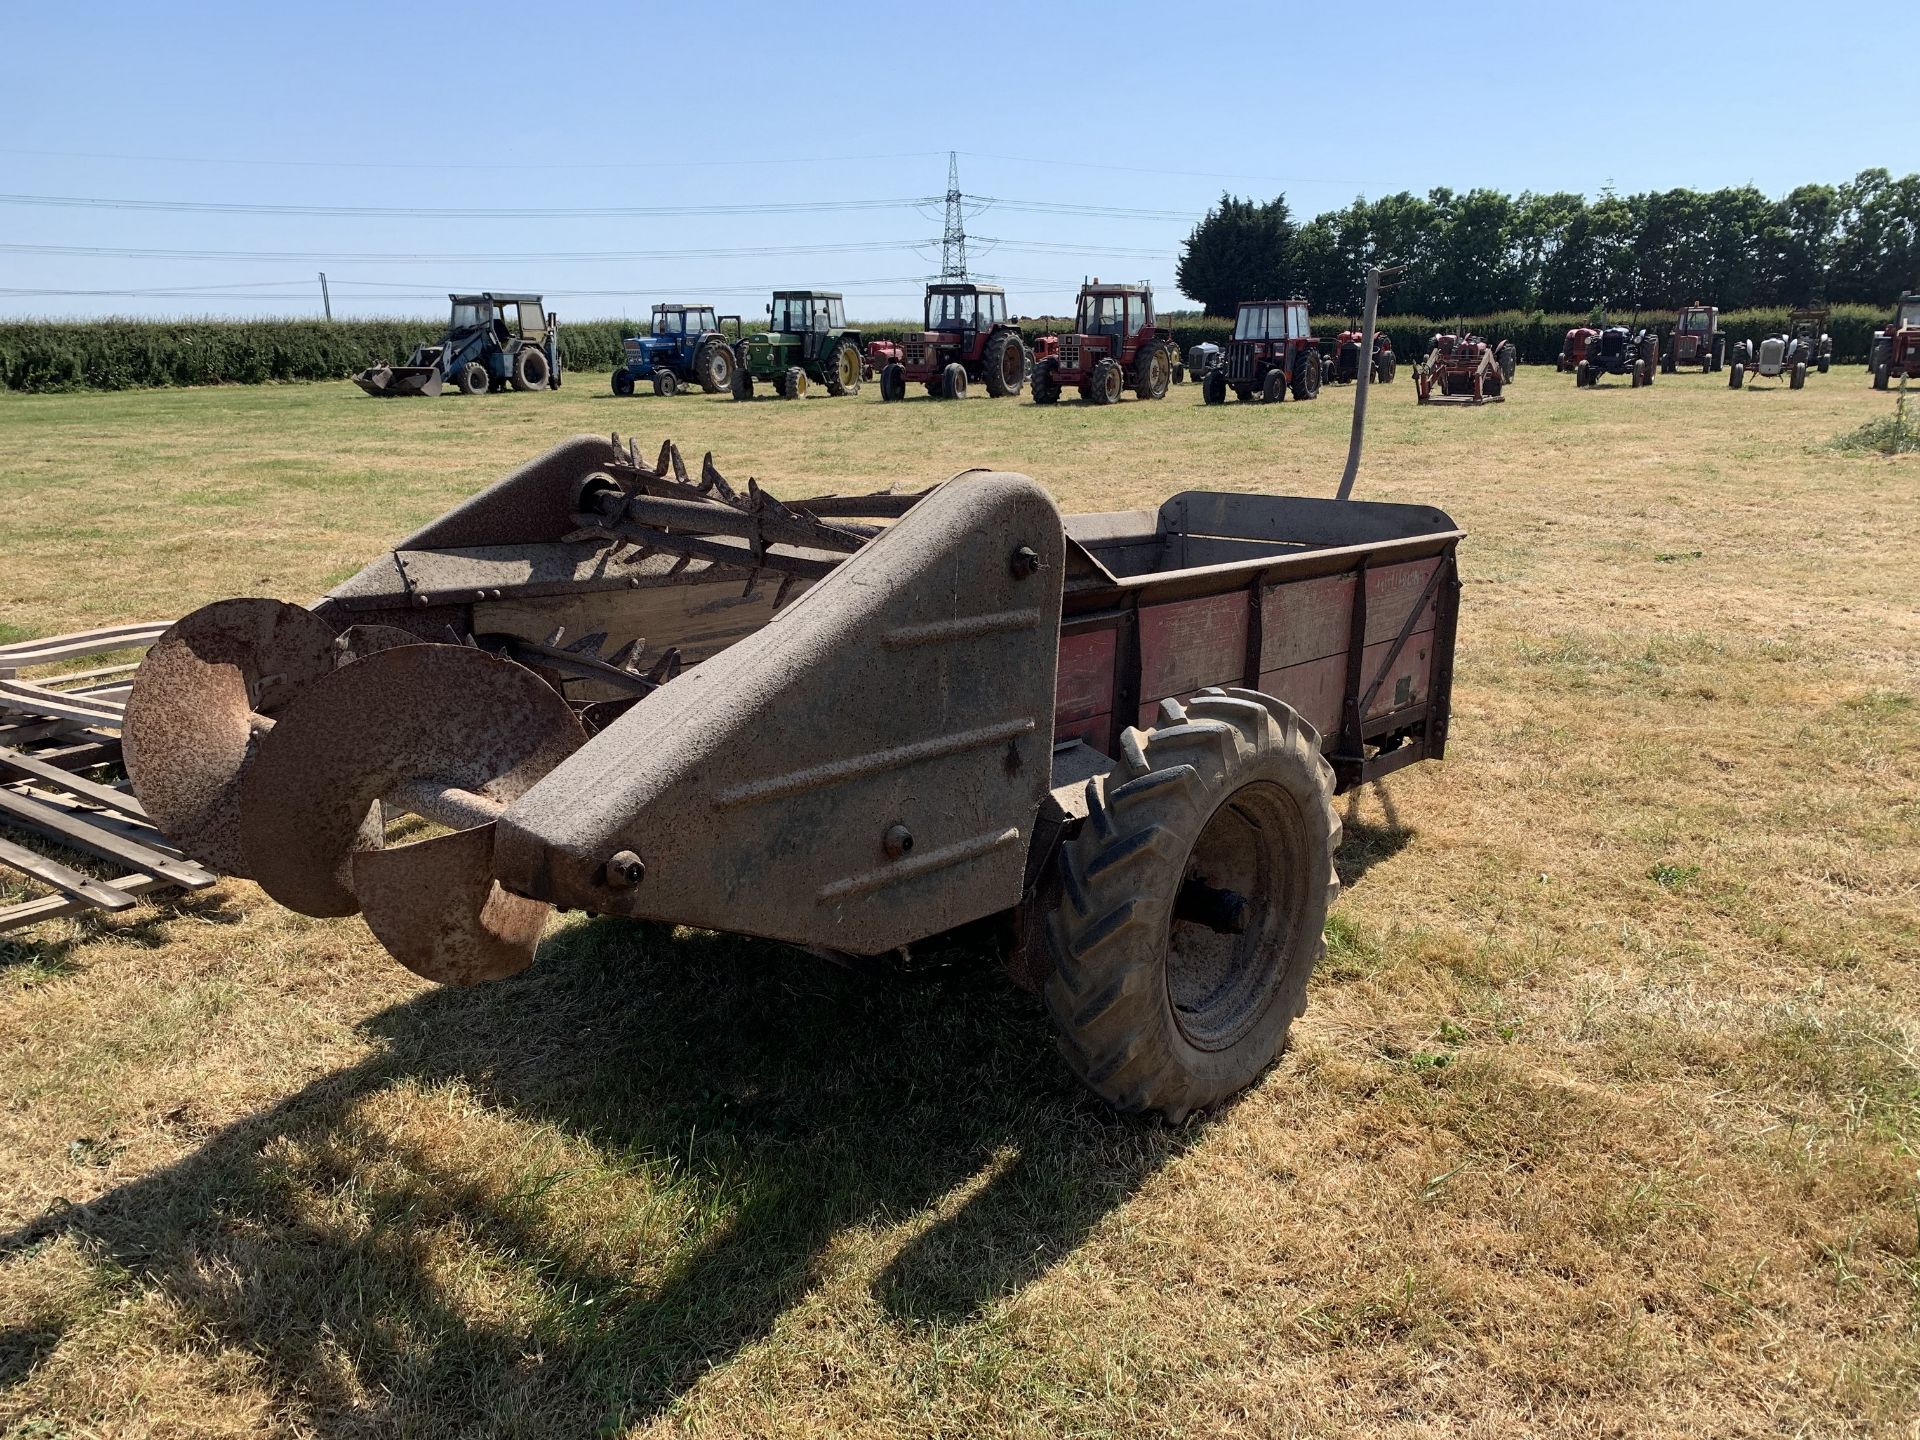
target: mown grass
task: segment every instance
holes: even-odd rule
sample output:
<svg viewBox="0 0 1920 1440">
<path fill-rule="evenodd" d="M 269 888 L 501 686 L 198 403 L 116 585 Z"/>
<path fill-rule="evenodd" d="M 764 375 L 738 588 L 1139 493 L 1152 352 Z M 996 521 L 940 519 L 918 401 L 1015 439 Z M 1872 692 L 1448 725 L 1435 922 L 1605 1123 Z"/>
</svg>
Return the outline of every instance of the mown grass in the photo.
<svg viewBox="0 0 1920 1440">
<path fill-rule="evenodd" d="M 393 968 L 358 924 L 287 916 L 242 883 L 128 917 L 53 925 L 6 946 L 0 978 L 0 1421 L 15 1435 L 1116 1435 L 1903 1434 L 1920 1407 L 1920 736 L 1918 460 L 1833 452 L 1824 441 L 1886 408 L 1851 367 L 1791 392 L 1671 376 L 1644 393 L 1527 370 L 1501 407 L 1421 411 L 1403 384 L 1379 393 L 1362 495 L 1441 504 L 1470 532 L 1451 755 L 1345 799 L 1344 896 L 1292 1051 L 1258 1088 L 1219 1115 L 1174 1131 L 1117 1120 L 1075 1091 L 1032 1002 L 966 964 L 912 984 L 862 981 L 764 944 L 576 918 L 554 932 L 532 972 L 477 992 L 434 991 Z M 1190 386 L 1165 405 L 1047 411 L 995 402 L 617 400 L 579 386 L 548 396 L 379 404 L 341 386 L 0 399 L 9 513 L 0 622 L 27 634 L 181 610 L 224 593 L 312 596 L 407 529 L 569 431 L 664 433 L 779 492 L 931 481 L 975 463 L 1034 473 L 1072 510 L 1151 504 L 1188 486 L 1328 493 L 1338 472 L 1349 402 L 1203 410 Z"/>
</svg>

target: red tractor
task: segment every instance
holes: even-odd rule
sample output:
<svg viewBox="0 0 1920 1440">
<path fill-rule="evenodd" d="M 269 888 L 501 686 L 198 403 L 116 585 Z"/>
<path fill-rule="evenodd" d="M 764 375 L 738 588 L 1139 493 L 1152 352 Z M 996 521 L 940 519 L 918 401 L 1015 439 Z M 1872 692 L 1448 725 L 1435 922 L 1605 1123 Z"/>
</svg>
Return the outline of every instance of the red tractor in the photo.
<svg viewBox="0 0 1920 1440">
<path fill-rule="evenodd" d="M 1682 365 L 1699 365 L 1704 373 L 1717 372 L 1722 368 L 1726 345 L 1725 337 L 1719 333 L 1717 324 L 1718 308 L 1696 303 L 1682 308 L 1669 337 L 1669 344 L 1662 358 L 1662 370 L 1671 375 Z"/>
<path fill-rule="evenodd" d="M 1509 341 L 1497 348 L 1479 336 L 1444 332 L 1434 335 L 1427 358 L 1414 366 L 1417 403 L 1483 404 L 1504 402 L 1503 388 L 1512 375 Z"/>
<path fill-rule="evenodd" d="M 1588 344 L 1601 333 L 1597 327 L 1580 326 L 1568 329 L 1563 340 L 1563 345 L 1556 362 L 1556 369 L 1560 372 L 1576 371 L 1585 360 Z"/>
<path fill-rule="evenodd" d="M 1324 378 L 1327 383 L 1344 384 L 1356 382 L 1360 372 L 1360 356 L 1364 338 L 1358 329 L 1339 332 L 1324 366 Z M 1383 331 L 1377 331 L 1371 365 L 1372 378 L 1381 383 L 1391 383 L 1397 371 L 1397 358 L 1393 352 L 1390 339 Z"/>
<path fill-rule="evenodd" d="M 1873 388 L 1887 390 L 1894 375 L 1920 381 L 1920 293 L 1902 294 L 1890 324 L 1884 329 L 1874 332 L 1870 349 L 1869 371 Z"/>
<path fill-rule="evenodd" d="M 1284 401 L 1290 391 L 1296 399 L 1311 400 L 1318 396 L 1322 377 L 1322 358 L 1310 327 L 1308 301 L 1297 297 L 1282 301 L 1244 301 L 1239 304 L 1233 336 L 1227 344 L 1222 362 L 1207 373 L 1202 385 L 1204 403 L 1221 404 L 1229 387 L 1243 403 L 1257 398 L 1270 403 Z"/>
<path fill-rule="evenodd" d="M 1139 399 L 1162 399 L 1169 385 L 1176 345 L 1171 331 L 1155 323 L 1151 288 L 1146 285 L 1102 284 L 1097 279 L 1080 290 L 1074 333 L 1042 336 L 1035 344 L 1032 371 L 1032 394 L 1035 404 L 1055 404 L 1065 386 L 1074 386 L 1086 402 L 1101 405 L 1117 403 L 1130 385 Z"/>
<path fill-rule="evenodd" d="M 922 385 L 931 398 L 965 399 L 970 381 L 979 381 L 995 399 L 1018 394 L 1025 382 L 1027 355 L 1020 331 L 1008 321 L 1005 293 L 998 287 L 967 282 L 942 282 L 927 286 L 924 303 L 924 331 L 902 337 L 899 358 L 879 370 L 881 401 L 890 403 L 904 398 L 908 382 Z"/>
<path fill-rule="evenodd" d="M 863 380 L 872 380 L 888 365 L 899 361 L 902 357 L 902 348 L 900 342 L 887 340 L 869 340 L 862 355 Z"/>
</svg>

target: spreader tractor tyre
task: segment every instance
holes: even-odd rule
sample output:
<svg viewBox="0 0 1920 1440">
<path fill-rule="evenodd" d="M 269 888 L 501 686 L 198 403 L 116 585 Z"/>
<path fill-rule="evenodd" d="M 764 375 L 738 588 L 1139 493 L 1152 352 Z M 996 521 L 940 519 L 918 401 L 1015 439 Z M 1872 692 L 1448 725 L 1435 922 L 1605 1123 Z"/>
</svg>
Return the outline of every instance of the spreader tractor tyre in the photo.
<svg viewBox="0 0 1920 1440">
<path fill-rule="evenodd" d="M 696 352 L 693 365 L 693 376 L 705 393 L 712 394 L 730 390 L 733 382 L 735 360 L 731 350 L 722 340 L 710 338 L 701 343 Z"/>
<path fill-rule="evenodd" d="M 1055 405 L 1060 397 L 1061 387 L 1057 378 L 1058 360 L 1049 358 L 1038 361 L 1034 364 L 1031 376 L 1031 393 L 1033 402 L 1037 405 Z"/>
<path fill-rule="evenodd" d="M 857 395 L 862 382 L 862 366 L 858 348 L 852 340 L 843 337 L 828 351 L 823 368 L 824 386 L 830 396 Z"/>
<path fill-rule="evenodd" d="M 1209 405 L 1221 405 L 1225 402 L 1227 387 L 1225 377 L 1218 369 L 1207 371 L 1201 382 L 1202 402 Z"/>
<path fill-rule="evenodd" d="M 1086 395 L 1088 402 L 1098 405 L 1108 405 L 1118 403 L 1122 398 L 1124 391 L 1124 377 L 1120 365 L 1110 356 L 1105 356 L 1096 362 L 1090 375 Z"/>
<path fill-rule="evenodd" d="M 964 366 L 957 362 L 950 362 L 942 369 L 939 391 L 940 398 L 951 400 L 963 400 L 967 398 L 968 377 Z"/>
<path fill-rule="evenodd" d="M 1308 978 L 1325 951 L 1323 927 L 1340 885 L 1333 864 L 1342 828 L 1333 806 L 1334 778 L 1314 729 L 1281 701 L 1246 690 L 1209 690 L 1186 704 L 1164 701 L 1156 728 L 1124 732 L 1119 767 L 1088 785 L 1089 816 L 1059 857 L 1060 900 L 1046 922 L 1054 970 L 1043 990 L 1067 1063 L 1089 1087 L 1122 1111 L 1153 1112 L 1173 1121 L 1225 1100 L 1253 1082 L 1282 1052 L 1291 1023 L 1304 1010 Z"/>
<path fill-rule="evenodd" d="M 614 371 L 612 378 L 611 387 L 613 395 L 623 398 L 633 396 L 635 389 L 635 385 L 633 377 L 626 369 Z"/>
<path fill-rule="evenodd" d="M 1316 398 L 1321 388 L 1322 374 L 1321 357 L 1317 351 L 1307 351 L 1302 356 L 1295 370 L 1292 383 L 1292 393 L 1296 399 L 1311 400 Z"/>
<path fill-rule="evenodd" d="M 883 403 L 893 403 L 904 399 L 905 387 L 904 368 L 900 363 L 894 362 L 886 365 L 881 371 L 879 377 L 880 396 Z"/>
<path fill-rule="evenodd" d="M 670 398 L 678 394 L 681 387 L 678 376 L 674 372 L 660 368 L 655 368 L 652 379 L 652 386 L 656 395 L 663 397 Z"/>
<path fill-rule="evenodd" d="M 541 391 L 548 388 L 550 377 L 550 367 L 545 353 L 536 347 L 522 347 L 515 355 L 510 382 L 516 390 L 524 392 Z"/>
<path fill-rule="evenodd" d="M 1287 393 L 1286 375 L 1278 368 L 1268 370 L 1261 384 L 1260 397 L 1263 403 L 1281 403 L 1286 399 Z"/>
<path fill-rule="evenodd" d="M 1143 349 L 1136 358 L 1133 388 L 1137 398 L 1144 400 L 1158 400 L 1164 398 L 1170 382 L 1170 357 L 1166 347 L 1156 344 Z"/>
<path fill-rule="evenodd" d="M 1803 360 L 1794 365 L 1790 378 L 1790 388 L 1794 390 L 1803 389 L 1807 374 L 1807 366 Z"/>
<path fill-rule="evenodd" d="M 1736 359 L 1731 368 L 1729 374 L 1729 387 L 1733 390 L 1741 390 L 1745 372 L 1745 365 Z"/>
<path fill-rule="evenodd" d="M 1025 348 L 1020 336 L 1014 332 L 1003 330 L 992 335 L 984 348 L 981 364 L 983 382 L 990 398 L 1002 398 L 1018 395 L 1023 387 L 1027 363 Z"/>
</svg>

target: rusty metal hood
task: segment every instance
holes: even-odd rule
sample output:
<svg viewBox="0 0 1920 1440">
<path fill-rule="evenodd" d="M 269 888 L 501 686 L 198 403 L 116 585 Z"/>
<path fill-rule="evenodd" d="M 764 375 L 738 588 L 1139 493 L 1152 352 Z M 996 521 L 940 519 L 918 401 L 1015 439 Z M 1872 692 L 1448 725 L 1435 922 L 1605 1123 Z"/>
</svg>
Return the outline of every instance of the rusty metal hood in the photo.
<svg viewBox="0 0 1920 1440">
<path fill-rule="evenodd" d="M 1048 787 L 1065 540 L 1060 516 L 1045 492 L 1025 476 L 981 472 L 950 480 L 763 628 L 645 699 L 514 802 L 497 825 L 495 875 L 509 891 L 574 908 L 715 928 L 858 953 L 877 953 L 1017 903 L 1031 827 Z"/>
</svg>

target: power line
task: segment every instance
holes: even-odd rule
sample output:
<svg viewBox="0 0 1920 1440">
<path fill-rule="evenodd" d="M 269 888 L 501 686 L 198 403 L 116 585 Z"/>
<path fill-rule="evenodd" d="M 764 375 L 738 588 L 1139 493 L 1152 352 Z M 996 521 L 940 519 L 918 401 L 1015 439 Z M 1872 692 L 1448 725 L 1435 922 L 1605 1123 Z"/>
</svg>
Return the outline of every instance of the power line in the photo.
<svg viewBox="0 0 1920 1440">
<path fill-rule="evenodd" d="M 607 219 L 699 215 L 755 215 L 780 213 L 860 211 L 919 207 L 939 203 L 937 197 L 911 197 L 869 200 L 766 202 L 743 204 L 599 207 L 497 208 L 335 206 L 157 200 L 13 194 L 0 194 L 0 205 L 148 211 L 322 217 L 472 219 L 476 220 Z"/>
<path fill-rule="evenodd" d="M 598 171 L 783 166 L 796 164 L 841 163 L 934 158 L 938 151 L 832 156 L 785 156 L 722 160 L 587 162 L 498 162 L 323 160 L 165 155 L 0 147 L 0 154 L 59 159 L 94 159 L 130 162 L 245 167 L 409 171 L 434 170 L 459 171 Z"/>
<path fill-rule="evenodd" d="M 477 254 L 450 254 L 446 252 L 241 251 L 105 247 L 0 243 L 0 253 L 126 259 L 208 260 L 229 263 L 284 261 L 393 263 L 546 262 L 591 263 L 659 259 L 704 258 L 763 258 L 786 255 L 871 252 L 909 249 L 934 243 L 930 240 L 904 240 L 663 250 L 565 251 Z"/>
</svg>

